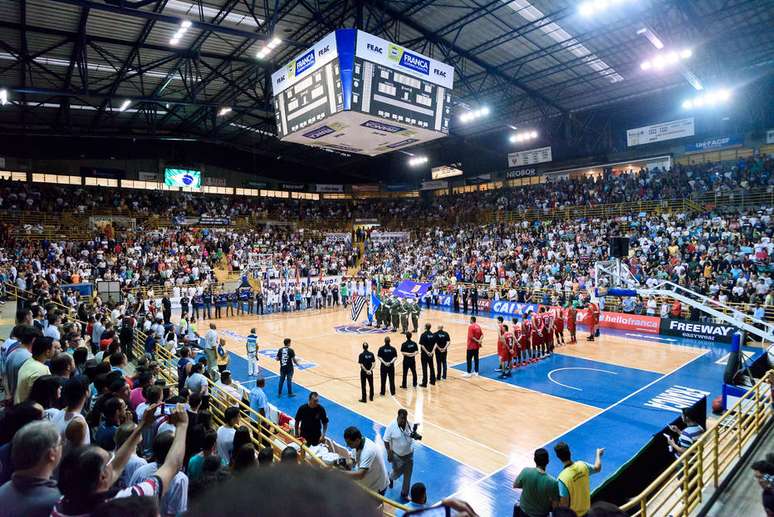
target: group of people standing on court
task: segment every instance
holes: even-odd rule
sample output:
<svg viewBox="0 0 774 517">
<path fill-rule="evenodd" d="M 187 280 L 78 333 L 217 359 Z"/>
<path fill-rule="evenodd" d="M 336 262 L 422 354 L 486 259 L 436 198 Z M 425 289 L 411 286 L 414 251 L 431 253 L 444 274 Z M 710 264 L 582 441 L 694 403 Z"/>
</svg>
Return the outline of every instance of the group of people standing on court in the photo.
<svg viewBox="0 0 774 517">
<path fill-rule="evenodd" d="M 369 349 L 369 343 L 363 343 L 363 352 L 359 355 L 358 362 L 360 366 L 361 402 L 365 403 L 374 398 L 374 371 L 378 362 L 380 374 L 380 395 L 384 397 L 388 383 L 391 395 L 395 395 L 395 374 L 399 351 L 402 356 L 402 378 L 401 389 L 407 389 L 408 373 L 411 372 L 413 387 L 417 387 L 417 356 L 419 356 L 422 372 L 422 381 L 419 386 L 426 387 L 447 378 L 447 356 L 450 340 L 449 334 L 444 330 L 443 325 L 438 325 L 437 330 L 433 333 L 431 323 L 426 323 L 424 332 L 420 335 L 418 343 L 412 339 L 413 335 L 410 331 L 405 332 L 406 340 L 401 344 L 400 351 L 393 346 L 389 336 L 384 337 L 384 343 L 378 350 L 375 356 Z"/>
</svg>

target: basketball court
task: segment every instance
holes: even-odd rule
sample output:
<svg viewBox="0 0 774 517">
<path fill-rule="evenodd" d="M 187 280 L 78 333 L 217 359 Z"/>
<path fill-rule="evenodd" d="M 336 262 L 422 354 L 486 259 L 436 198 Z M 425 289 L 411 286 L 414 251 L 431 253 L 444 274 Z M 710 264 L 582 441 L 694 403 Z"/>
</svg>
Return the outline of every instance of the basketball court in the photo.
<svg viewBox="0 0 774 517">
<path fill-rule="evenodd" d="M 579 327 L 579 343 L 556 348 L 555 356 L 513 371 L 513 377 L 498 380 L 495 315 L 478 315 L 478 322 L 484 330 L 484 346 L 481 351 L 480 377 L 464 378 L 468 316 L 435 309 L 422 309 L 419 326 L 443 324 L 452 339 L 448 357 L 448 379 L 427 388 L 400 389 L 402 366 L 396 365 L 396 396 L 379 397 L 380 376 L 375 368 L 375 401 L 360 404 L 358 355 L 365 340 L 375 354 L 386 335 L 399 350 L 403 335 L 374 329 L 351 321 L 348 309 L 327 310 L 215 319 L 220 337 L 226 338 L 234 378 L 249 388 L 254 382 L 247 374 L 244 343 L 251 327 L 255 327 L 259 336 L 260 365 L 267 384 L 265 390 L 270 402 L 292 416 L 311 391 L 318 391 L 330 418 L 328 436 L 342 444 L 344 428 L 354 425 L 379 444 L 383 427 L 395 418 L 399 407 L 408 409 L 410 422 L 419 422 L 423 440 L 416 451 L 413 481 L 423 481 L 428 487 L 428 498 L 435 501 L 457 493 L 473 504 L 481 515 L 509 515 L 517 495 L 510 487 L 521 468 L 532 465 L 533 449 L 551 446 L 562 439 L 570 444 L 574 457 L 592 461 L 596 447 L 606 448 L 602 473 L 591 478 L 594 489 L 632 458 L 645 443 L 681 410 L 706 395 L 711 399 L 719 394 L 729 346 L 605 329 L 595 342 L 585 342 L 586 333 Z M 278 365 L 274 358 L 285 337 L 290 337 L 301 366 L 294 375 L 295 398 L 277 397 Z M 557 475 L 560 466 L 551 451 L 550 473 Z M 400 482 L 385 495 L 398 500 Z M 421 383 L 421 366 L 416 362 Z M 749 350 L 755 356 L 761 350 Z"/>
</svg>

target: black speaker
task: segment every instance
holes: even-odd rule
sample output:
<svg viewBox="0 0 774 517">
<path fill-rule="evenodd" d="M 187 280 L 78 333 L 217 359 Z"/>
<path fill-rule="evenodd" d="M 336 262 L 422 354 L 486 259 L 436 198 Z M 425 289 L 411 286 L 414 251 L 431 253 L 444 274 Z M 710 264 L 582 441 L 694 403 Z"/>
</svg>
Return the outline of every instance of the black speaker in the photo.
<svg viewBox="0 0 774 517">
<path fill-rule="evenodd" d="M 616 258 L 623 258 L 628 257 L 629 251 L 629 237 L 611 237 L 609 240 L 609 256 Z"/>
</svg>

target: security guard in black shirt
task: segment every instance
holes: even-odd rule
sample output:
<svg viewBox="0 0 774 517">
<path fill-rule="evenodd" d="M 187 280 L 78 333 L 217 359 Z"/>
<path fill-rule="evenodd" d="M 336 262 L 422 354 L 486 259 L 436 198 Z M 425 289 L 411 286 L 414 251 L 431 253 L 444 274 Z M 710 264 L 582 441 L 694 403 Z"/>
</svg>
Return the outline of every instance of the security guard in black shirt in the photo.
<svg viewBox="0 0 774 517">
<path fill-rule="evenodd" d="M 436 332 L 434 337 L 435 345 L 436 371 L 438 380 L 445 380 L 447 377 L 447 353 L 450 341 L 450 337 L 448 333 L 443 330 L 443 325 L 438 325 L 438 329 Z"/>
<path fill-rule="evenodd" d="M 360 370 L 361 398 L 359 402 L 366 403 L 366 383 L 368 383 L 370 390 L 370 400 L 373 401 L 374 393 L 373 373 L 375 360 L 374 354 L 368 350 L 369 345 L 365 341 L 362 346 L 364 351 L 359 356 L 358 361 L 361 371 Z"/>
<path fill-rule="evenodd" d="M 396 348 L 391 345 L 391 341 L 389 336 L 384 337 L 384 345 L 378 349 L 378 358 L 380 362 L 380 374 L 381 386 L 380 393 L 383 397 L 385 393 L 386 382 L 389 378 L 389 383 L 391 395 L 395 395 L 395 365 L 398 356 Z"/>
<path fill-rule="evenodd" d="M 189 299 L 184 293 L 180 299 L 181 311 L 181 315 L 189 313 Z"/>
<path fill-rule="evenodd" d="M 406 340 L 402 345 L 400 350 L 403 356 L 403 372 L 401 388 L 406 389 L 407 387 L 407 374 L 409 370 L 412 372 L 413 382 L 413 387 L 417 388 L 417 383 L 416 362 L 415 358 L 419 351 L 417 343 L 411 340 L 412 335 L 411 332 L 406 332 Z"/>
<path fill-rule="evenodd" d="M 433 360 L 433 354 L 435 346 L 435 334 L 430 330 L 431 326 L 428 322 L 425 326 L 425 330 L 420 337 L 419 343 L 421 351 L 422 380 L 421 387 L 427 387 L 428 379 L 428 367 L 430 374 L 429 378 L 431 385 L 435 385 L 435 372 Z"/>
</svg>

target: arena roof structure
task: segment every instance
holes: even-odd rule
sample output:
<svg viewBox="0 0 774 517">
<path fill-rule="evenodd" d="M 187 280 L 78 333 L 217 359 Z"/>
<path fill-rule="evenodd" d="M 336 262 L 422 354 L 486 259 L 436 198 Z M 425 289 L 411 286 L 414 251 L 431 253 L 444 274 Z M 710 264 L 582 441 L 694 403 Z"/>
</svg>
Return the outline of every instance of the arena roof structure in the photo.
<svg viewBox="0 0 774 517">
<path fill-rule="evenodd" d="M 270 156 L 284 154 L 303 164 L 313 159 L 332 168 L 364 163 L 362 158 L 285 144 L 276 139 L 269 77 L 271 72 L 335 28 L 356 27 L 455 66 L 455 113 L 486 106 L 491 115 L 465 125 L 456 116 L 449 139 L 432 144 L 435 148 L 504 128 L 545 127 L 553 120 L 573 121 L 563 134 L 594 130 L 598 123 L 584 116 L 616 105 L 641 103 L 657 93 L 690 91 L 698 83 L 753 81 L 770 72 L 774 49 L 774 11 L 766 0 L 646 1 L 624 0 L 586 4 L 562 0 L 404 0 L 276 0 L 18 0 L 0 2 L 0 87 L 8 90 L 8 103 L 0 109 L 0 131 L 7 135 L 40 135 L 208 142 Z M 690 50 L 692 57 L 678 72 L 654 73 L 642 69 L 641 63 L 656 52 L 659 42 L 664 49 Z M 255 55 L 276 38 L 281 39 L 264 59 Z"/>
</svg>

